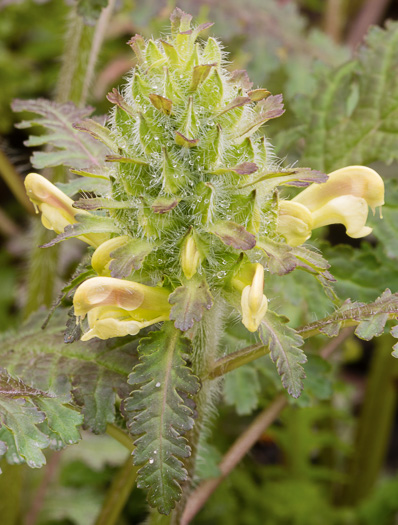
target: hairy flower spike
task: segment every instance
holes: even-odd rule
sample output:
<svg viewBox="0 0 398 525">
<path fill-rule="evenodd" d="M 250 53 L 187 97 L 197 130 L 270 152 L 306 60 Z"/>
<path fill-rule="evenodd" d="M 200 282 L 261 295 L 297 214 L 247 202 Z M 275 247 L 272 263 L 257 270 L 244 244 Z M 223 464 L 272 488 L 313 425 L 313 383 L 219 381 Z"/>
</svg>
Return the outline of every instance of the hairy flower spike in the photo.
<svg viewBox="0 0 398 525">
<path fill-rule="evenodd" d="M 104 338 L 136 333 L 141 328 L 169 318 L 179 330 L 195 330 L 204 315 L 220 297 L 241 312 L 243 323 L 249 331 L 256 331 L 267 312 L 267 299 L 264 294 L 264 268 L 259 262 L 260 251 L 265 253 L 263 262 L 273 274 L 291 272 L 299 263 L 281 258 L 279 236 L 284 236 L 289 245 L 298 246 L 309 238 L 314 228 L 335 222 L 344 223 L 350 236 L 359 237 L 371 232 L 366 225 L 367 207 L 375 208 L 383 203 L 383 184 L 377 174 L 368 168 L 352 167 L 334 172 L 326 183 L 312 185 L 290 201 L 278 201 L 277 186 L 284 183 L 303 185 L 324 180 L 325 175 L 303 169 L 281 171 L 261 128 L 263 124 L 284 114 L 282 95 L 273 95 L 266 89 L 254 89 L 245 70 L 230 72 L 224 68 L 224 53 L 221 44 L 214 37 L 202 38 L 212 24 L 193 25 L 191 16 L 176 8 L 171 17 L 171 33 L 160 40 L 146 40 L 138 34 L 128 42 L 136 55 L 136 65 L 123 89 L 110 91 L 107 99 L 115 106 L 107 128 L 94 120 L 82 120 L 73 126 L 103 142 L 109 150 L 100 176 L 110 184 L 110 190 L 101 190 L 85 204 L 82 198 L 77 205 L 91 213 L 75 209 L 72 201 L 39 175 L 30 175 L 26 181 L 29 196 L 42 213 L 43 224 L 60 234 L 58 240 L 64 239 L 71 233 L 96 247 L 90 264 L 98 276 L 80 285 L 74 297 L 75 314 L 83 319 L 86 314 L 90 330 L 83 336 Z M 153 285 L 164 283 L 164 289 Z"/>
<path fill-rule="evenodd" d="M 313 184 L 304 190 L 290 201 L 281 201 L 279 207 L 278 232 L 286 238 L 287 243 L 293 246 L 298 246 L 310 238 L 313 229 L 323 226 L 338 223 L 343 224 L 346 228 L 347 235 L 353 238 L 359 238 L 371 234 L 372 228 L 366 226 L 369 205 L 374 212 L 375 208 L 384 204 L 384 183 L 380 176 L 372 169 L 360 166 L 350 166 L 336 171 L 330 174 L 327 182 L 320 184 Z"/>
</svg>

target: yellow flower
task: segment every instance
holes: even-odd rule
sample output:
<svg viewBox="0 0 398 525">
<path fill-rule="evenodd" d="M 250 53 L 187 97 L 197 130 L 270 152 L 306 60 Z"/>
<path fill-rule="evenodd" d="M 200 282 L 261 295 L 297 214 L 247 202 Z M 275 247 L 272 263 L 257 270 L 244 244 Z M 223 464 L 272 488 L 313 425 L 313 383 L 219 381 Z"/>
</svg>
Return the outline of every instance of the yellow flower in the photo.
<svg viewBox="0 0 398 525">
<path fill-rule="evenodd" d="M 63 232 L 67 226 L 77 223 L 75 217 L 77 214 L 84 215 L 90 215 L 85 211 L 73 208 L 74 201 L 66 195 L 54 185 L 41 175 L 34 173 L 30 173 L 25 179 L 25 186 L 27 194 L 34 206 L 37 213 L 41 212 L 41 217 L 42 223 L 47 229 L 55 231 L 58 234 Z M 99 245 L 110 236 L 106 234 L 88 234 L 77 237 L 81 240 L 95 247 Z"/>
<path fill-rule="evenodd" d="M 263 292 L 264 288 L 264 269 L 262 265 L 258 263 L 247 263 L 242 266 L 239 271 L 234 277 L 231 282 L 232 286 L 241 292 L 241 300 L 242 322 L 247 329 L 252 332 L 256 332 L 265 315 L 268 307 L 268 301 Z"/>
<path fill-rule="evenodd" d="M 86 314 L 90 330 L 82 336 L 82 340 L 88 340 L 94 337 L 105 339 L 121 336 L 137 334 L 140 329 L 158 322 L 168 320 L 171 307 L 168 301 L 169 291 L 163 288 L 149 286 L 134 282 L 108 277 L 95 277 L 86 281 L 78 287 L 73 300 L 75 315 L 84 319 Z"/>
<path fill-rule="evenodd" d="M 95 270 L 98 275 L 103 276 L 110 276 L 111 274 L 109 267 L 112 259 L 110 254 L 114 251 L 120 247 L 124 245 L 130 240 L 130 236 L 119 236 L 108 240 L 101 244 L 95 251 L 92 256 L 91 261 L 92 268 Z"/>
<path fill-rule="evenodd" d="M 292 246 L 297 246 L 303 243 L 311 236 L 312 230 L 327 225 L 338 223 L 343 224 L 346 228 L 347 235 L 353 238 L 363 237 L 371 233 L 372 229 L 366 226 L 369 205 L 374 212 L 375 208 L 384 204 L 384 183 L 380 176 L 372 169 L 360 166 L 351 166 L 332 172 L 325 183 L 311 185 L 290 201 L 280 201 L 278 224 L 278 232 L 285 237 L 288 244 Z"/>
</svg>

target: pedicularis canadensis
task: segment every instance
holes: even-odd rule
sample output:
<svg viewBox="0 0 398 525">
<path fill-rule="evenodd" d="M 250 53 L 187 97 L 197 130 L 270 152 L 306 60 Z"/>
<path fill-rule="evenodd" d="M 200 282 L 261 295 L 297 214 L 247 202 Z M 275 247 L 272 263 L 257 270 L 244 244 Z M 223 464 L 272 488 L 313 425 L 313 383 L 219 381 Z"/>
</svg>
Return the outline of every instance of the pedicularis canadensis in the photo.
<svg viewBox="0 0 398 525">
<path fill-rule="evenodd" d="M 327 176 L 307 168 L 281 169 L 261 126 L 284 113 L 282 95 L 272 95 L 265 89 L 254 89 L 245 71 L 230 71 L 225 68 L 225 54 L 220 43 L 212 37 L 202 40 L 202 34 L 213 24 L 203 24 L 191 29 L 191 16 L 176 8 L 171 18 L 171 35 L 156 41 L 134 36 L 129 43 L 135 53 L 136 63 L 121 93 L 115 88 L 107 97 L 114 106 L 108 128 L 93 120 L 83 120 L 74 127 L 102 141 L 109 150 L 102 170 L 91 173 L 80 171 L 79 176 L 90 176 L 108 184 L 106 191 L 99 190 L 97 196 L 73 201 L 44 178 L 32 172 L 25 181 L 29 197 L 42 214 L 43 225 L 59 234 L 51 244 L 75 236 L 92 246 L 91 266 L 96 274 L 78 286 L 74 296 L 74 311 L 83 328 L 83 340 L 139 334 L 144 329 L 140 350 L 141 362 L 129 378 L 135 389 L 123 408 L 130 417 L 129 429 L 139 436 L 134 461 L 142 466 L 138 483 L 149 489 L 149 501 L 167 514 L 181 493 L 179 483 L 187 477 L 182 461 L 198 443 L 192 432 L 189 444 L 182 435 L 193 427 L 192 396 L 197 402 L 199 428 L 212 390 L 204 379 L 218 355 L 218 345 L 226 324 L 239 318 L 247 329 L 270 350 L 284 384 L 294 397 L 300 394 L 305 356 L 300 349 L 301 338 L 268 308 L 266 272 L 283 275 L 297 268 L 310 272 L 328 289 L 331 278 L 321 254 L 301 245 L 311 236 L 312 229 L 333 223 L 344 223 L 348 236 L 361 237 L 371 233 L 366 224 L 368 210 L 384 203 L 384 185 L 377 173 L 367 167 L 345 167 Z M 169 447 L 160 452 L 159 438 L 151 434 L 150 422 L 160 415 L 161 404 L 156 397 L 158 391 L 171 396 L 167 401 L 171 411 L 168 433 Z M 166 463 L 171 478 L 169 504 L 159 501 L 162 490 L 158 475 L 160 462 Z M 279 329 L 290 330 L 291 361 L 275 347 L 275 332 Z M 279 200 L 279 186 L 307 187 L 291 200 Z M 196 375 L 203 379 L 200 394 Z"/>
</svg>

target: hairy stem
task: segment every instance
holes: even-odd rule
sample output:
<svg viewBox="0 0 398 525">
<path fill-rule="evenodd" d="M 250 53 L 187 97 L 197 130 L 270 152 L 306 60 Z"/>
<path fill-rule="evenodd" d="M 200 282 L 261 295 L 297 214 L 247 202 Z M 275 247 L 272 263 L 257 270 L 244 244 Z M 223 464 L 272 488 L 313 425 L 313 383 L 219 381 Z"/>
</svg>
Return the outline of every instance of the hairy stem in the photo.
<svg viewBox="0 0 398 525">
<path fill-rule="evenodd" d="M 231 447 L 222 460 L 219 466 L 221 473 L 219 477 L 207 480 L 200 484 L 190 496 L 186 504 L 180 523 L 180 525 L 188 525 L 196 515 L 214 491 L 236 466 L 257 441 L 265 430 L 273 423 L 287 403 L 286 396 L 280 395 L 261 413 Z"/>
<path fill-rule="evenodd" d="M 18 201 L 25 209 L 30 214 L 34 214 L 34 209 L 32 204 L 27 197 L 23 183 L 18 173 L 3 151 L 0 150 L 0 175 Z"/>
<path fill-rule="evenodd" d="M 92 43 L 85 75 L 81 92 L 80 105 L 83 105 L 87 99 L 90 88 L 94 79 L 95 67 L 98 57 L 105 35 L 105 33 L 115 6 L 116 0 L 109 0 L 107 7 L 102 10 L 100 17 L 96 25 L 94 36 Z"/>
<path fill-rule="evenodd" d="M 117 474 L 114 478 L 105 499 L 99 515 L 95 521 L 95 525 L 114 525 L 116 524 L 132 490 L 133 490 L 139 468 L 133 465 L 133 460 L 130 453 L 128 458 Z"/>
</svg>

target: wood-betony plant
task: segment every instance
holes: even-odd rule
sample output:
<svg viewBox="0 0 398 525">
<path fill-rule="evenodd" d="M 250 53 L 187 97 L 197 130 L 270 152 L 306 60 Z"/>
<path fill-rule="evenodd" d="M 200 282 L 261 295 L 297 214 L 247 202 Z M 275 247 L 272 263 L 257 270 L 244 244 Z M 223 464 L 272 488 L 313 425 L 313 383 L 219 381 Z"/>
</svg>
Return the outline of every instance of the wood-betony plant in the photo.
<svg viewBox="0 0 398 525">
<path fill-rule="evenodd" d="M 82 109 L 70 132 L 75 143 L 73 171 L 80 176 L 68 185 L 71 196 L 81 189 L 92 194 L 74 201 L 38 174 L 32 173 L 25 180 L 28 196 L 41 214 L 43 225 L 58 234 L 47 246 L 76 236 L 90 246 L 91 261 L 77 281 L 73 302 L 76 321 L 82 329 L 82 341 L 139 335 L 138 360 L 129 377 L 131 396 L 123 400 L 122 409 L 130 434 L 135 436 L 134 464 L 139 466 L 137 486 L 147 489 L 149 503 L 163 514 L 169 514 L 181 497 L 184 487 L 189 493 L 202 433 L 218 392 L 217 377 L 269 351 L 285 388 L 294 398 L 299 396 L 303 387 L 305 355 L 302 349 L 303 337 L 321 332 L 336 335 L 343 324 L 358 324 L 378 312 L 377 307 L 361 316 L 348 305 L 302 334 L 287 325 L 287 319 L 268 309 L 266 272 L 282 276 L 298 268 L 311 273 L 330 295 L 332 278 L 327 263 L 317 251 L 302 246 L 315 228 L 334 223 L 344 224 L 350 237 L 363 237 L 372 231 L 365 225 L 369 206 L 374 209 L 384 203 L 384 182 L 374 170 L 358 166 L 343 168 L 328 175 L 306 168 L 282 168 L 261 128 L 265 123 L 284 114 L 282 95 L 272 95 L 265 89 L 254 89 L 245 71 L 228 71 L 223 47 L 215 38 L 202 39 L 212 23 L 191 27 L 191 16 L 176 8 L 171 17 L 171 33 L 163 39 L 147 41 L 137 34 L 130 41 L 137 62 L 121 92 L 115 89 L 107 97 L 114 107 L 107 127 L 97 119 L 80 119 L 88 115 Z M 256 340 L 254 346 L 225 358 L 221 368 L 219 344 L 227 325 L 240 321 Z M 282 186 L 308 187 L 291 200 L 280 200 L 278 188 Z M 397 313 L 396 301 L 385 295 L 378 306 L 386 316 Z M 34 110 L 46 117 L 49 109 L 38 103 Z M 16 109 L 26 108 L 21 100 Z"/>
</svg>

